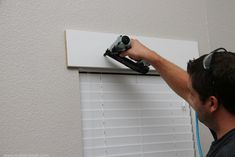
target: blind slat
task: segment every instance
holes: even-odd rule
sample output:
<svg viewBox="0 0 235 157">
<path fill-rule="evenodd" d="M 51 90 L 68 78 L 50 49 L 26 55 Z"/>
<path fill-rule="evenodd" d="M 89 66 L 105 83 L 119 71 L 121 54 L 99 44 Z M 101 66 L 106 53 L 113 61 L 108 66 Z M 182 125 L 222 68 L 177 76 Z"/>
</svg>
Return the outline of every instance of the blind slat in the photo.
<svg viewBox="0 0 235 157">
<path fill-rule="evenodd" d="M 165 151 L 161 151 L 147 152 L 139 153 L 127 154 L 113 155 L 109 155 L 109 157 L 190 157 L 194 156 L 194 150 L 192 149 L 184 149 L 182 150 Z M 104 156 L 98 156 L 101 157 L 106 157 Z"/>
<path fill-rule="evenodd" d="M 183 134 L 169 134 L 161 135 L 163 134 L 155 135 L 140 135 L 142 134 L 136 135 L 128 135 L 120 137 L 110 136 L 106 136 L 106 138 L 105 140 L 107 144 L 111 146 L 116 145 L 128 144 L 128 145 L 132 144 L 141 143 L 146 144 L 155 143 L 159 143 L 159 141 L 161 141 L 160 143 L 164 143 L 168 142 L 172 143 L 173 142 L 181 142 L 183 138 L 186 141 L 192 141 L 192 135 L 189 133 L 185 133 Z M 84 139 L 84 145 L 85 149 L 87 147 L 104 146 L 104 137 L 97 137 L 99 138 L 94 138 Z"/>
<path fill-rule="evenodd" d="M 143 106 L 145 109 L 154 108 L 165 108 L 169 109 L 176 108 L 181 108 L 184 103 L 186 102 L 178 101 L 168 101 L 170 100 L 164 101 L 152 101 L 144 101 L 138 100 L 140 101 L 132 100 L 134 101 L 129 100 L 123 101 L 124 100 L 111 101 L 105 100 L 99 101 L 89 100 L 91 99 L 84 101 L 86 100 L 81 101 L 81 102 L 83 105 L 83 110 L 87 110 L 91 109 L 96 110 L 100 110 L 101 107 L 103 107 L 103 109 L 139 109 L 143 109 Z M 103 106 L 100 105 L 104 104 L 103 105 Z M 188 108 L 187 106 L 186 108 Z"/>
</svg>

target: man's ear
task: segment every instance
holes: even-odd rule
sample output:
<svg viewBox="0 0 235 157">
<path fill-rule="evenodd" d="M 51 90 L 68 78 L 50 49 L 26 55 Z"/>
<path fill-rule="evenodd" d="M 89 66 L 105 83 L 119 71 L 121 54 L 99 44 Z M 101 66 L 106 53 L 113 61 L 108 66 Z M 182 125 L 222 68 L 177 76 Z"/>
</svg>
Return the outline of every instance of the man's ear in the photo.
<svg viewBox="0 0 235 157">
<path fill-rule="evenodd" d="M 218 110 L 219 106 L 219 104 L 218 99 L 214 96 L 210 96 L 208 99 L 209 103 L 208 101 L 209 105 L 209 111 L 212 113 Z"/>
</svg>

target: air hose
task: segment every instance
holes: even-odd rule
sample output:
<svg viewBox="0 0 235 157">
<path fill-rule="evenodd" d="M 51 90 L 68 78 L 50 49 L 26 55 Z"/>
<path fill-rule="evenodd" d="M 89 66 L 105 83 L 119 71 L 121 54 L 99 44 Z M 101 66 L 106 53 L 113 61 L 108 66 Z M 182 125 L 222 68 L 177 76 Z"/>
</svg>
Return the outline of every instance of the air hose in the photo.
<svg viewBox="0 0 235 157">
<path fill-rule="evenodd" d="M 196 126 L 196 133 L 197 145 L 199 156 L 199 157 L 203 157 L 203 155 L 200 142 L 199 128 L 198 119 L 198 114 L 199 113 L 195 112 L 195 116 Z"/>
</svg>

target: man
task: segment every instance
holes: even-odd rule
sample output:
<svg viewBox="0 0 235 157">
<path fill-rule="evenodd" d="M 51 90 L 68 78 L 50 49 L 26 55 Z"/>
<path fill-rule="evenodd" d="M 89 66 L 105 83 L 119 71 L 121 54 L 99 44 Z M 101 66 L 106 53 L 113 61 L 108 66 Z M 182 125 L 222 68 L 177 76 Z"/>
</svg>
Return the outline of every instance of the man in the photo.
<svg viewBox="0 0 235 157">
<path fill-rule="evenodd" d="M 135 60 L 143 59 L 149 63 L 159 72 L 162 77 L 173 90 L 193 107 L 198 114 L 199 120 L 207 126 L 211 131 L 215 140 L 212 144 L 206 157 L 235 157 L 235 54 L 227 51 L 223 48 L 218 49 L 207 55 L 204 55 L 195 60 L 189 61 L 187 69 L 187 72 L 162 57 L 142 44 L 137 39 L 131 39 L 132 48 L 122 53 L 121 56 L 128 56 Z"/>
</svg>

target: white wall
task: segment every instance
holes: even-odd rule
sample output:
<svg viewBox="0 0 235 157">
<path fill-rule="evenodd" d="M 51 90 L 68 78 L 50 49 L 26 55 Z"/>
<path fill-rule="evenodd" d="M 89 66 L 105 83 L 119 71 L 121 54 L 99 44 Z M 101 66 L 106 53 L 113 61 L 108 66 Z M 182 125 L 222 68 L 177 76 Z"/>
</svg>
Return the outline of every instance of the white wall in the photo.
<svg viewBox="0 0 235 157">
<path fill-rule="evenodd" d="M 217 48 L 221 46 L 226 48 L 231 51 L 235 52 L 235 17 L 235 1 L 233 0 L 225 0 L 227 1 L 219 0 L 207 0 L 208 23 L 209 33 L 210 45 L 212 50 Z"/>
<path fill-rule="evenodd" d="M 78 81 L 78 75 L 76 70 L 67 70 L 65 60 L 65 52 L 64 29 L 75 29 L 96 31 L 103 32 L 124 33 L 148 36 L 199 41 L 199 48 L 201 54 L 207 53 L 211 47 L 216 47 L 220 42 L 224 43 L 224 40 L 215 40 L 213 35 L 219 29 L 213 27 L 213 21 L 217 21 L 217 15 L 215 18 L 213 12 L 218 11 L 210 6 L 208 10 L 209 16 L 207 17 L 207 11 L 206 6 L 214 5 L 221 8 L 220 1 L 214 4 L 212 0 L 208 0 L 207 5 L 205 0 L 179 0 L 175 1 L 169 0 L 118 0 L 94 0 L 90 1 L 80 0 L 56 0 L 58 1 L 50 0 L 0 0 L 0 68 L 0 149 L 0 157 L 4 154 L 48 154 L 53 157 L 76 156 L 81 156 L 82 152 L 81 139 L 81 132 Z M 206 129 L 202 129 L 204 151 L 207 151 L 211 138 Z M 223 16 L 227 16 L 234 17 L 234 14 L 227 14 L 226 7 L 232 8 L 228 3 L 224 8 Z M 233 23 L 229 31 L 224 35 L 224 39 L 235 37 L 231 35 Z M 232 42 L 228 42 L 232 49 Z M 222 32 L 216 35 L 221 36 Z M 233 4 L 232 0 L 228 2 Z M 211 46 L 209 43 L 210 38 Z"/>
</svg>

